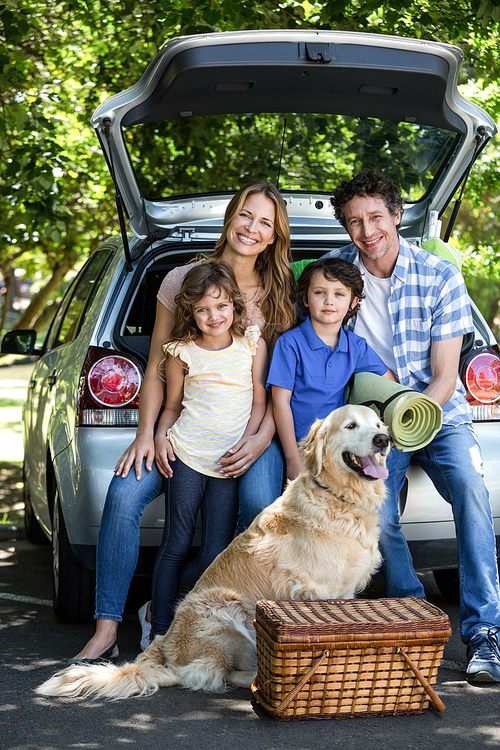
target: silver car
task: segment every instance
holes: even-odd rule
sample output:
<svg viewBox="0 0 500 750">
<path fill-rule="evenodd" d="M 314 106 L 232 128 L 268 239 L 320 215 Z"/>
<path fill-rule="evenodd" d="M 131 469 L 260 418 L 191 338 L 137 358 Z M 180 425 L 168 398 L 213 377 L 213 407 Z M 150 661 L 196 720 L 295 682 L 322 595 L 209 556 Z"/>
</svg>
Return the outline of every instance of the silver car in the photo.
<svg viewBox="0 0 500 750">
<path fill-rule="evenodd" d="M 115 462 L 133 438 L 138 416 L 138 397 L 153 329 L 157 289 L 168 270 L 215 246 L 230 194 L 249 180 L 261 176 L 278 185 L 287 203 L 294 260 L 316 258 L 350 240 L 332 214 L 328 197 L 340 179 L 369 166 L 384 172 L 401 186 L 407 199 L 401 234 L 418 245 L 438 235 L 440 218 L 480 152 L 497 128 L 487 113 L 457 93 L 457 78 L 463 55 L 457 47 L 433 42 L 359 33 L 292 31 L 247 31 L 184 37 L 167 42 L 135 85 L 104 102 L 91 118 L 116 187 L 121 234 L 109 238 L 91 256 L 63 298 L 43 345 L 37 348 L 35 331 L 10 331 L 3 340 L 2 351 L 37 355 L 23 414 L 26 529 L 31 540 L 52 539 L 54 566 L 54 609 L 61 619 L 80 622 L 92 617 L 96 541 L 103 504 Z M 476 331 L 465 340 L 461 366 L 482 448 L 497 534 L 500 528 L 500 359 L 497 344 L 483 318 L 474 306 Z M 401 500 L 402 523 L 417 569 L 432 569 L 444 595 L 455 596 L 456 543 L 451 511 L 422 472 L 412 467 Z M 137 571 L 145 572 L 160 540 L 164 515 L 162 495 L 148 506 L 141 521 L 141 557 Z"/>
</svg>

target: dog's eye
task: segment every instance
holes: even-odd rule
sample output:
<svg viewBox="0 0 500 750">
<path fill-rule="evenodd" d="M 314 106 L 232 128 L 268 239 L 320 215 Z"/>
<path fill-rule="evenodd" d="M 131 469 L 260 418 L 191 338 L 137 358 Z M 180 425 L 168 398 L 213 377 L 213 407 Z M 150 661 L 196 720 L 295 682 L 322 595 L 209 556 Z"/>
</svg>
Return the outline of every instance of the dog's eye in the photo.
<svg viewBox="0 0 500 750">
<path fill-rule="evenodd" d="M 356 428 L 356 423 L 352 422 L 346 425 L 346 429 L 352 430 Z"/>
</svg>

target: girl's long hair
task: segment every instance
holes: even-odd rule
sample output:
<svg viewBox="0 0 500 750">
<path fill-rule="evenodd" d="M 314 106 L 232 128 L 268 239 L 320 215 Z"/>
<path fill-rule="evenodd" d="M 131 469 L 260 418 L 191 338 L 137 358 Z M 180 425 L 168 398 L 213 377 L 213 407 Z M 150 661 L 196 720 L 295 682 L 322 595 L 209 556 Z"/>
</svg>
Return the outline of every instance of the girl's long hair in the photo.
<svg viewBox="0 0 500 750">
<path fill-rule="evenodd" d="M 225 212 L 224 225 L 221 235 L 210 258 L 216 260 L 222 256 L 226 245 L 228 231 L 231 223 L 240 212 L 247 197 L 254 194 L 262 194 L 274 203 L 275 209 L 275 220 L 274 224 L 275 240 L 258 255 L 255 266 L 260 278 L 263 293 L 258 303 L 263 315 L 265 323 L 262 333 L 263 338 L 272 345 L 280 334 L 292 326 L 296 318 L 293 272 L 291 268 L 290 231 L 285 202 L 277 189 L 264 180 L 256 180 L 241 188 L 230 201 Z"/>
<path fill-rule="evenodd" d="M 210 289 L 214 287 L 220 291 L 224 291 L 232 302 L 234 307 L 233 320 L 230 330 L 231 334 L 236 337 L 242 337 L 245 331 L 245 302 L 236 282 L 233 271 L 226 263 L 209 261 L 191 268 L 184 278 L 180 291 L 174 298 L 176 306 L 173 325 L 167 343 L 171 341 L 190 341 L 196 339 L 200 334 L 193 315 L 193 307 L 205 297 Z"/>
</svg>

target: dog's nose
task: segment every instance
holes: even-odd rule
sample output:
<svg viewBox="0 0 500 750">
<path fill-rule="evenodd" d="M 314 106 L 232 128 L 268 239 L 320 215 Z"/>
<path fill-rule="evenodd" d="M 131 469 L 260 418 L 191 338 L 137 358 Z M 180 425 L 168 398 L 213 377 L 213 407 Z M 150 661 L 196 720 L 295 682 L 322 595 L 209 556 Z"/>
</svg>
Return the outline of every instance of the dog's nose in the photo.
<svg viewBox="0 0 500 750">
<path fill-rule="evenodd" d="M 376 446 L 379 451 L 381 451 L 386 448 L 389 444 L 390 440 L 389 436 L 382 433 L 379 433 L 374 436 L 373 440 L 373 444 Z"/>
</svg>

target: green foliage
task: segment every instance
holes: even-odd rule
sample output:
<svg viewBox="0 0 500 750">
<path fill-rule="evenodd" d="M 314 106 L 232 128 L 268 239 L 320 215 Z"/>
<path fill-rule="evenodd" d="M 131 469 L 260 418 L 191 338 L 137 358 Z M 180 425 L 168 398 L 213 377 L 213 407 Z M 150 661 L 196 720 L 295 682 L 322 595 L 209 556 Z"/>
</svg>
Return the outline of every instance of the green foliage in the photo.
<svg viewBox="0 0 500 750">
<path fill-rule="evenodd" d="M 107 234 L 118 229 L 111 181 L 89 121 L 94 108 L 104 99 L 135 82 L 164 42 L 178 35 L 258 28 L 302 28 L 376 32 L 459 44 L 465 57 L 460 81 L 466 95 L 481 103 L 493 116 L 500 119 L 499 58 L 500 0 L 349 0 L 133 0 L 0 0 L 0 151 L 0 275 L 12 266 L 21 267 L 42 286 L 44 280 L 67 266 L 71 268 L 90 253 Z M 462 208 L 454 237 L 465 253 L 467 271 L 474 275 L 500 276 L 498 241 L 500 178 L 498 147 L 492 142 L 481 157 L 469 181 L 466 204 Z M 296 168 L 325 171 L 329 156 L 327 142 L 319 149 L 311 149 L 307 123 L 298 123 L 291 129 L 290 142 L 302 145 L 302 164 L 287 164 L 289 175 Z M 237 165 L 223 178 L 233 186 L 246 176 Z M 181 185 L 181 155 L 171 161 L 174 183 Z M 199 151 L 204 147 L 203 134 L 192 132 L 192 150 Z M 235 150 L 247 123 L 232 134 Z M 407 181 L 408 165 L 400 161 L 401 182 Z M 221 155 L 222 142 L 211 144 L 215 159 Z M 262 133 L 263 145 L 271 134 Z"/>
</svg>

